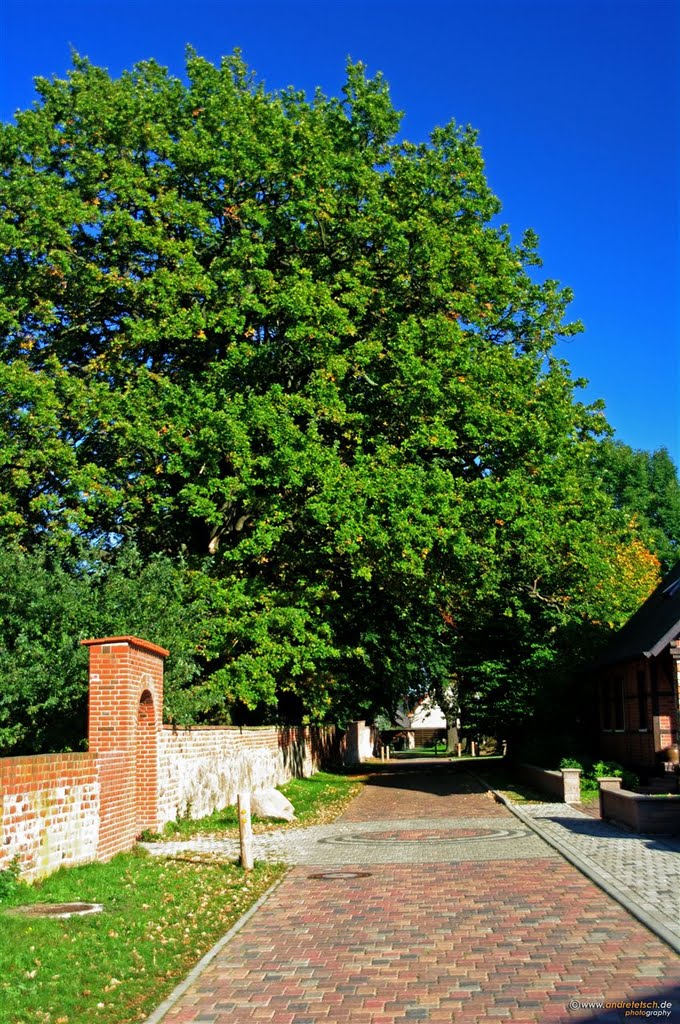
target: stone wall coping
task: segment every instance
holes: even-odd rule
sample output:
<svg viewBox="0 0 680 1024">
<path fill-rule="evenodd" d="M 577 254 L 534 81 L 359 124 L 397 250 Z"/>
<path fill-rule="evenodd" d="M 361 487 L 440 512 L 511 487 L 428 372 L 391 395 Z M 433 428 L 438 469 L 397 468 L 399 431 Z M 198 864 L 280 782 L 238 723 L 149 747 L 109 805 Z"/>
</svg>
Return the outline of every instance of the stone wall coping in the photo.
<svg viewBox="0 0 680 1024">
<path fill-rule="evenodd" d="M 519 766 L 554 777 L 556 779 L 561 777 L 566 773 L 576 773 L 580 775 L 580 769 L 566 768 L 568 769 L 546 769 L 532 764 L 528 762 L 518 762 Z"/>
<path fill-rule="evenodd" d="M 126 644 L 148 652 L 152 653 L 165 657 L 169 656 L 169 651 L 153 643 L 131 635 L 125 635 L 93 639 L 85 639 L 80 641 L 81 645 L 89 647 L 108 645 L 121 645 Z"/>
<path fill-rule="evenodd" d="M 207 732 L 224 731 L 229 731 L 241 734 L 246 733 L 272 731 L 281 732 L 297 730 L 310 730 L 309 726 L 272 725 L 252 726 L 214 725 L 173 724 L 163 723 L 163 730 L 177 733 L 181 732 L 185 733 L 203 731 Z M 332 728 L 331 726 L 318 726 L 317 729 Z"/>
<path fill-rule="evenodd" d="M 623 789 L 617 790 L 607 790 L 608 793 L 612 793 L 616 796 L 619 796 L 636 803 L 650 803 L 654 805 L 663 804 L 667 802 L 674 803 L 680 802 L 680 794 L 665 793 L 661 794 L 643 794 Z"/>
<path fill-rule="evenodd" d="M 0 766 L 6 765 L 13 766 L 19 764 L 37 764 L 41 765 L 51 760 L 58 759 L 72 759 L 77 761 L 90 759 L 94 759 L 96 755 L 92 751 L 85 750 L 83 751 L 75 751 L 51 752 L 40 754 L 31 754 L 11 755 L 0 758 Z"/>
</svg>

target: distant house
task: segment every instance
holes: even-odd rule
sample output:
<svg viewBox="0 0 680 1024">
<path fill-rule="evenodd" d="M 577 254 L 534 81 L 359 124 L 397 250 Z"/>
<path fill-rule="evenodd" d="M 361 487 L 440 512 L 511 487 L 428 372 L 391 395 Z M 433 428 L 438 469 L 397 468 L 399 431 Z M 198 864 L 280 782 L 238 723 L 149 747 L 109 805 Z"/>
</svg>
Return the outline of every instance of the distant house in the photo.
<svg viewBox="0 0 680 1024">
<path fill-rule="evenodd" d="M 670 759 L 669 749 L 678 742 L 680 720 L 680 561 L 654 592 L 614 637 L 597 664 L 599 707 L 600 747 L 602 756 L 633 768 L 649 769 Z"/>
<path fill-rule="evenodd" d="M 410 730 L 423 729 L 434 730 L 445 729 L 447 724 L 444 714 L 439 706 L 427 697 L 417 703 L 413 709 L 407 710 L 404 706 L 400 706 L 395 715 L 395 723 L 399 728 Z"/>
</svg>

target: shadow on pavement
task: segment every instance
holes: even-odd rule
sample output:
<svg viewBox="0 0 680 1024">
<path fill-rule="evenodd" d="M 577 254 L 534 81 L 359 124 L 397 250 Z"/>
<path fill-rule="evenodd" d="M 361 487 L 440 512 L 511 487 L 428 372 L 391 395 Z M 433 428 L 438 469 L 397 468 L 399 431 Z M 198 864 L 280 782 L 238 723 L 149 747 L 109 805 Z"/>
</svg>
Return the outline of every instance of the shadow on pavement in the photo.
<svg viewBox="0 0 680 1024">
<path fill-rule="evenodd" d="M 464 762 L 449 762 L 437 764 L 426 762 L 415 764 L 411 762 L 390 763 L 374 771 L 374 766 L 370 766 L 370 776 L 366 781 L 366 786 L 425 793 L 435 796 L 449 796 L 459 794 L 484 794 L 489 792 L 488 787 L 468 772 Z"/>
<path fill-rule="evenodd" d="M 645 848 L 680 853 L 680 837 L 632 832 L 611 822 L 590 818 L 577 818 L 555 814 L 535 817 L 537 824 L 543 822 L 552 822 L 572 833 L 594 838 L 605 838 L 623 842 L 632 840 L 643 844 Z M 680 1021 L 680 1006 L 677 1013 Z"/>
</svg>

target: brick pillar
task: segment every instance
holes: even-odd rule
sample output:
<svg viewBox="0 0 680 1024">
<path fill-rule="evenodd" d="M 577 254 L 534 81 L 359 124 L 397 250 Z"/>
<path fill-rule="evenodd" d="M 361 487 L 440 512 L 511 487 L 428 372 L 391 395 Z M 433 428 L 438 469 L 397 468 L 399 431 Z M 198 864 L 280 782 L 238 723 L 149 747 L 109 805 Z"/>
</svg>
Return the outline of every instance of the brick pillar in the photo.
<svg viewBox="0 0 680 1024">
<path fill-rule="evenodd" d="M 100 824 L 97 858 L 104 861 L 121 851 L 130 849 L 143 828 L 157 828 L 158 734 L 162 725 L 163 687 L 163 663 L 169 651 L 131 635 L 82 641 L 90 651 L 89 687 L 89 750 L 97 759 L 100 794 Z"/>
<path fill-rule="evenodd" d="M 569 804 L 581 802 L 580 783 L 580 769 L 562 769 L 561 771 L 563 782 L 563 798 L 564 802 Z"/>
<path fill-rule="evenodd" d="M 605 821 L 607 817 L 605 804 L 606 798 L 606 792 L 620 792 L 623 780 L 619 777 L 602 777 L 598 779 L 599 806 L 600 816 Z"/>
</svg>

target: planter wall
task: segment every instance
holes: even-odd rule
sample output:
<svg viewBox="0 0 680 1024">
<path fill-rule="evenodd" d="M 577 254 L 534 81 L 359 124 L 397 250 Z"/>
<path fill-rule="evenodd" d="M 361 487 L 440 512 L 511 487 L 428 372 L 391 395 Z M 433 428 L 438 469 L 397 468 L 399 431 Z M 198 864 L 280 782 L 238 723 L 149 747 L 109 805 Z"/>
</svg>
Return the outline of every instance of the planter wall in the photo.
<svg viewBox="0 0 680 1024">
<path fill-rule="evenodd" d="M 602 818 L 625 826 L 638 833 L 680 835 L 680 796 L 673 795 L 653 796 L 635 793 L 621 789 L 621 779 L 600 779 L 600 810 Z"/>
<path fill-rule="evenodd" d="M 572 803 L 580 803 L 580 769 L 564 769 L 555 771 L 543 769 L 535 766 L 520 762 L 515 762 L 512 766 L 513 771 L 520 781 L 525 782 L 533 788 L 552 796 L 559 802 Z"/>
</svg>

